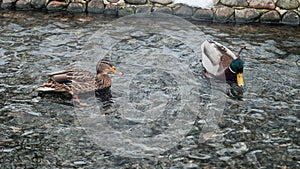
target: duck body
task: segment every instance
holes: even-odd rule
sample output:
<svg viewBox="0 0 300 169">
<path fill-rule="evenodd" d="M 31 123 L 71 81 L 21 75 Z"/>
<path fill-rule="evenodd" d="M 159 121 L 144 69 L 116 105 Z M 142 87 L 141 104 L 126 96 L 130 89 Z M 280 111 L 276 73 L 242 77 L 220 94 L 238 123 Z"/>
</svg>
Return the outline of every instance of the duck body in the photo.
<svg viewBox="0 0 300 169">
<path fill-rule="evenodd" d="M 111 81 L 110 77 L 106 74 L 102 74 L 98 75 L 95 77 L 91 72 L 79 69 L 68 69 L 70 70 L 66 70 L 49 74 L 48 73 L 49 79 L 43 85 L 37 88 L 37 91 L 54 92 L 66 92 L 72 94 L 72 95 L 76 93 L 76 94 L 89 93 L 87 92 L 106 90 L 110 88 L 111 86 Z"/>
<path fill-rule="evenodd" d="M 69 93 L 80 103 L 78 99 L 78 94 L 82 94 L 92 92 L 100 92 L 104 93 L 110 89 L 112 82 L 108 74 L 110 72 L 121 75 L 121 73 L 115 70 L 114 66 L 108 62 L 104 61 L 98 63 L 96 68 L 97 72 L 96 76 L 92 73 L 88 71 L 80 69 L 73 69 L 65 70 L 48 74 L 49 78 L 44 84 L 36 89 L 38 92 L 55 93 Z"/>
<path fill-rule="evenodd" d="M 211 40 L 207 40 L 202 43 L 201 47 L 202 53 L 202 63 L 205 69 L 205 74 L 207 78 L 215 78 L 220 80 L 224 80 L 230 84 L 236 83 L 238 86 L 244 86 L 244 82 L 242 74 L 243 72 L 243 68 L 244 62 L 240 59 L 239 55 L 243 48 L 240 51 L 237 56 L 230 50 L 221 44 L 217 42 Z"/>
</svg>

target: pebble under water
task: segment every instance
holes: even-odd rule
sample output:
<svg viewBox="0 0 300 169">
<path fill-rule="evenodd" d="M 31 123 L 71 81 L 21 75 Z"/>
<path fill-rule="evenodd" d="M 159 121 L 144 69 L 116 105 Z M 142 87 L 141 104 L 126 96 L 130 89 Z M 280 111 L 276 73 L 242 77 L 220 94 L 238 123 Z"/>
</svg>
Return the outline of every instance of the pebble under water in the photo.
<svg viewBox="0 0 300 169">
<path fill-rule="evenodd" d="M 159 27 L 146 32 L 147 28 L 136 30 L 125 22 L 120 25 L 114 22 L 116 18 L 88 15 L 72 15 L 64 13 L 12 12 L 1 12 L 0 17 L 0 122 L 0 168 L 173 168 L 300 168 L 300 115 L 300 80 L 299 76 L 300 62 L 300 27 L 261 25 L 243 25 L 200 23 L 194 23 L 200 36 L 192 36 L 183 29 L 176 27 L 168 27 L 174 32 L 160 32 Z M 99 105 L 99 110 L 77 107 L 69 96 L 59 95 L 40 97 L 34 89 L 47 79 L 45 74 L 74 66 L 79 62 L 95 63 L 94 57 L 82 57 L 83 53 L 93 54 L 92 46 L 87 45 L 98 30 L 104 30 L 100 33 L 103 44 L 100 48 L 103 56 L 111 59 L 116 68 L 122 72 L 123 76 L 112 76 L 113 85 L 111 89 L 112 98 L 105 102 L 86 97 L 82 100 Z M 212 39 L 226 46 L 236 54 L 243 45 L 247 47 L 241 55 L 245 62 L 244 75 L 246 85 L 242 99 L 237 99 L 227 95 L 226 91 L 230 90 L 227 85 L 224 90 L 215 89 L 214 84 L 204 78 L 199 52 L 196 48 L 199 43 L 196 38 L 201 41 L 207 38 Z M 113 144 L 123 132 L 127 134 L 122 144 Z M 92 134 L 105 127 L 111 128 L 99 134 L 112 137 L 99 137 L 98 133 Z M 155 142 L 158 136 L 167 141 L 160 145 Z M 179 38 L 183 34 L 191 39 L 188 44 L 186 39 Z M 175 134 L 184 134 L 180 139 L 171 136 Z M 122 26 L 122 32 L 112 26 Z M 93 65 L 86 68 L 94 72 Z M 79 111 L 89 113 L 80 115 Z M 213 92 L 219 93 L 213 96 Z M 87 122 L 91 127 L 87 127 Z"/>
</svg>

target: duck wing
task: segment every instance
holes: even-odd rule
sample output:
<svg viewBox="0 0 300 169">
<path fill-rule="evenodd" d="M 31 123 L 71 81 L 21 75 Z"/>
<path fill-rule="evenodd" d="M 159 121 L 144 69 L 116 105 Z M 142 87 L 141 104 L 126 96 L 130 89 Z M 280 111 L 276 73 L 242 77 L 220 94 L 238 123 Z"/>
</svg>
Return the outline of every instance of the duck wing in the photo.
<svg viewBox="0 0 300 169">
<path fill-rule="evenodd" d="M 77 69 L 68 69 L 70 70 L 65 70 L 48 74 L 48 76 L 51 78 L 47 81 L 41 86 L 37 88 L 37 91 L 47 91 L 60 92 L 79 93 L 83 93 L 95 90 L 95 76 L 90 72 L 85 70 Z"/>
<path fill-rule="evenodd" d="M 76 82 L 82 82 L 94 80 L 95 76 L 90 72 L 85 70 L 79 69 L 68 69 L 70 70 L 65 70 L 52 73 L 48 74 L 48 75 L 52 80 L 57 82 L 59 83 Z"/>
<path fill-rule="evenodd" d="M 202 63 L 207 72 L 215 76 L 219 76 L 223 74 L 225 70 L 229 67 L 232 61 L 233 60 L 237 58 L 233 52 L 226 47 L 219 43 L 211 40 L 206 40 L 202 43 L 201 47 L 202 53 Z"/>
</svg>

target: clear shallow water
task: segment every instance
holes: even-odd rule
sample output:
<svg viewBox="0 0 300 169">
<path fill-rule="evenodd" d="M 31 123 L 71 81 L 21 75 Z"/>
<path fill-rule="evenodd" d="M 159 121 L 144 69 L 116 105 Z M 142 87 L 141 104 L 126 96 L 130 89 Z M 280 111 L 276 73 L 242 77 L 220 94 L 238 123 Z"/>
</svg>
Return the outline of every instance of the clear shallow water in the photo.
<svg viewBox="0 0 300 169">
<path fill-rule="evenodd" d="M 225 101 L 212 100 L 210 82 L 204 79 L 198 51 L 192 49 L 200 42 L 178 39 L 172 32 L 156 33 L 160 30 L 154 30 L 149 33 L 133 31 L 128 35 L 119 36 L 120 30 L 111 28 L 116 25 L 111 18 L 95 16 L 73 16 L 65 14 L 22 13 L 1 13 L 0 41 L 1 47 L 0 53 L 1 129 L 1 168 L 26 167 L 76 167 L 97 168 L 102 167 L 123 168 L 130 167 L 155 168 L 201 168 L 205 167 L 256 168 L 277 168 L 284 167 L 297 168 L 300 164 L 299 129 L 299 67 L 295 62 L 299 58 L 300 36 L 298 27 L 278 27 L 259 25 L 223 25 L 203 23 L 195 24 L 202 34 L 191 39 L 211 38 L 227 46 L 236 53 L 242 45 L 247 45 L 247 50 L 243 51 L 242 56 L 245 60 L 245 76 L 246 89 L 242 101 L 226 97 Z M 82 53 L 86 52 L 92 55 L 93 51 L 86 45 L 99 29 L 108 31 L 99 34 L 103 36 L 103 56 L 110 57 L 117 68 L 125 74 L 121 77 L 113 76 L 112 99 L 107 106 L 101 106 L 100 110 L 88 110 L 80 111 L 73 107 L 73 102 L 62 97 L 54 98 L 39 98 L 33 89 L 47 79 L 44 74 L 67 68 L 81 61 L 89 70 L 93 71 L 92 63 L 96 57 L 86 57 L 82 59 Z M 136 158 L 132 149 L 116 149 L 117 155 L 109 145 L 99 145 L 99 141 L 113 142 L 115 138 L 99 138 L 85 126 L 79 112 L 92 112 L 89 117 L 104 117 L 98 121 L 91 121 L 99 126 L 107 124 L 117 136 L 118 132 L 126 132 L 130 136 L 124 142 L 132 146 L 137 139 L 146 138 L 146 141 L 165 132 L 176 119 L 184 119 L 181 125 L 177 126 L 179 130 L 188 122 L 190 127 L 180 142 L 162 152 L 154 158 Z M 196 116 L 184 120 L 187 112 L 199 111 Z M 209 107 L 215 108 L 219 116 L 209 114 Z M 142 150 L 152 153 L 152 147 L 139 146 Z M 112 45 L 110 39 L 118 37 L 120 41 Z M 177 30 L 180 35 L 189 34 L 182 30 Z M 207 121 L 214 122 L 212 126 L 208 125 Z M 182 107 L 182 103 L 186 103 L 187 107 Z M 166 133 L 166 139 L 172 134 Z M 158 113 L 157 109 L 166 110 Z M 176 30 L 171 27 L 167 30 Z M 213 105 L 218 102 L 219 106 Z M 206 127 L 207 132 L 203 132 Z"/>
</svg>

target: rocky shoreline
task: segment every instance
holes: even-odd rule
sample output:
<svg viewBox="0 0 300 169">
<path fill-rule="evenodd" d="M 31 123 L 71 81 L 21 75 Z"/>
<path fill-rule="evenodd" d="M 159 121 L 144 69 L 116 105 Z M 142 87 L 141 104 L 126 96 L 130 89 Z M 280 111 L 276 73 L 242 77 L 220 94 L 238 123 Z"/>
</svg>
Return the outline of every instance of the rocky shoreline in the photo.
<svg viewBox="0 0 300 169">
<path fill-rule="evenodd" d="M 288 25 L 299 26 L 300 24 L 300 0 L 214 0 L 212 7 L 209 9 L 205 9 L 197 7 L 193 7 L 185 4 L 174 4 L 172 0 L 0 0 L 1 7 L 0 11 L 11 10 L 38 10 L 54 12 L 61 11 L 67 11 L 73 13 L 92 13 L 109 15 L 124 16 L 136 13 L 147 12 L 159 12 L 171 14 L 190 19 L 201 21 L 221 22 L 252 23 L 256 23 Z"/>
</svg>

